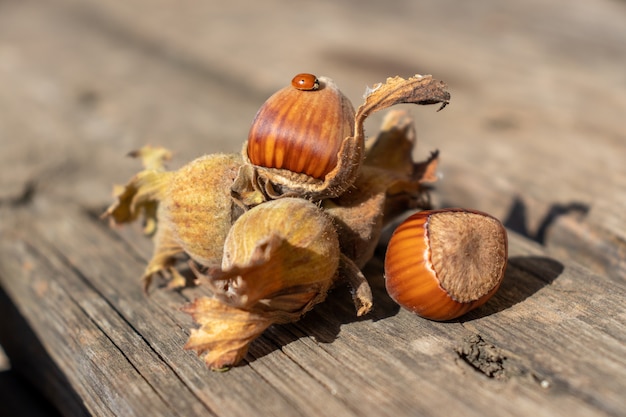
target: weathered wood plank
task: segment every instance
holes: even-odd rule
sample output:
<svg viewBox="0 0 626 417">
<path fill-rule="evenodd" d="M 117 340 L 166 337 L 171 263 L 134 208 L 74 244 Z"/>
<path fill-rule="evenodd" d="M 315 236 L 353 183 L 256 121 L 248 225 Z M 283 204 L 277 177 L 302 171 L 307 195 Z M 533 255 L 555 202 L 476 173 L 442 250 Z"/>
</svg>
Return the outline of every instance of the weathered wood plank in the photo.
<svg viewBox="0 0 626 417">
<path fill-rule="evenodd" d="M 24 286 L 10 287 L 11 296 L 21 300 L 22 315 L 26 316 L 30 323 L 34 323 L 35 332 L 40 331 L 39 337 L 44 341 L 46 350 L 55 352 L 55 360 L 80 397 L 91 400 L 85 401 L 88 411 L 100 415 L 140 415 L 148 412 L 163 415 L 174 415 L 142 377 L 128 362 L 124 346 L 117 346 L 99 326 L 103 323 L 94 322 L 84 307 L 93 308 L 93 304 L 106 304 L 100 297 L 73 298 L 84 294 L 75 294 L 62 287 L 68 283 L 57 277 L 71 275 L 70 269 L 56 269 L 39 250 L 23 242 L 15 242 L 9 248 L 5 240 L 3 251 L 19 262 L 3 262 L 3 280 L 8 276 L 26 281 Z M 116 313 L 109 309 L 103 316 L 116 317 Z M 16 335 L 2 335 L 4 339 Z M 37 384 L 48 381 L 31 381 Z M 47 271 L 40 275 L 38 271 Z M 25 363 L 28 358 L 21 358 Z"/>
<path fill-rule="evenodd" d="M 284 400 L 265 384 L 262 376 L 254 373 L 233 373 L 229 379 L 231 384 L 222 383 L 227 378 L 206 380 L 201 376 L 207 372 L 202 362 L 196 359 L 195 355 L 182 349 L 188 335 L 187 329 L 193 325 L 191 319 L 177 310 L 186 300 L 175 293 L 170 294 L 173 298 L 163 298 L 161 293 L 146 299 L 135 278 L 128 279 L 128 271 L 141 271 L 143 267 L 136 257 L 128 254 L 125 248 L 115 245 L 115 238 L 90 224 L 90 217 L 76 213 L 78 222 L 65 221 L 52 228 L 47 222 L 38 224 L 33 230 L 24 226 L 23 233 L 36 237 L 41 247 L 49 249 L 42 259 L 54 259 L 70 270 L 64 275 L 69 294 L 98 326 L 101 336 L 111 340 L 124 351 L 125 360 L 168 402 L 167 406 L 155 404 L 156 410 L 145 409 L 131 397 L 119 399 L 120 403 L 128 408 L 122 415 L 142 414 L 147 411 L 156 412 L 159 407 L 164 415 L 168 415 L 167 410 L 184 415 L 206 415 L 208 409 L 217 409 L 228 415 L 249 415 L 257 411 L 280 414 L 291 409 L 291 404 Z M 98 415 L 106 410 L 100 410 L 101 404 L 87 392 L 82 394 L 93 402 L 92 406 Z M 88 376 L 96 386 L 101 382 L 97 377 Z M 101 348 L 106 363 L 109 349 Z M 180 381 L 194 389 L 194 395 L 189 394 L 189 390 Z M 72 239 L 57 239 L 68 234 L 72 234 Z M 201 398 L 205 404 L 198 406 L 198 400 L 194 396 Z M 241 402 L 241 397 L 247 397 L 250 402 Z M 124 384 L 133 384 L 133 380 L 126 380 Z M 108 252 L 110 256 L 102 256 L 103 252 Z M 61 319 L 57 327 L 65 324 Z M 116 312 L 108 311 L 112 306 Z M 111 322 L 117 317 L 119 322 Z M 272 398 L 271 402 L 262 400 Z M 65 363 L 61 368 L 69 366 Z"/>
<path fill-rule="evenodd" d="M 480 415 L 623 415 L 625 384 L 623 299 L 626 273 L 626 167 L 624 71 L 626 64 L 626 3 L 612 0 L 505 3 L 491 0 L 461 4 L 457 2 L 309 2 L 293 7 L 282 1 L 257 3 L 246 0 L 175 8 L 149 0 L 109 2 L 63 0 L 0 2 L 0 244 L 0 281 L 3 287 L 1 333 L 15 370 L 32 377 L 65 413 L 204 415 L 282 414 L 289 415 Z M 472 207 L 495 214 L 525 238 L 511 234 L 511 261 L 503 288 L 484 308 L 453 324 L 420 320 L 394 306 L 383 292 L 380 263 L 369 264 L 367 274 L 375 287 L 376 307 L 372 315 L 357 321 L 345 289 L 335 289 L 329 300 L 296 324 L 272 328 L 251 347 L 246 364 L 225 374 L 209 374 L 194 355 L 181 349 L 192 321 L 177 308 L 202 291 L 156 292 L 145 299 L 136 280 L 152 247 L 133 228 L 112 232 L 93 218 L 94 208 L 108 204 L 111 182 L 123 182 L 138 169 L 122 155 L 148 142 L 167 145 L 177 153 L 174 167 L 208 151 L 238 151 L 254 113 L 266 97 L 303 69 L 333 77 L 356 104 L 364 88 L 389 76 L 428 72 L 449 83 L 453 103 L 442 113 L 412 110 L 418 120 L 419 156 L 435 148 L 441 149 L 443 177 L 433 195 L 436 204 Z M 464 348 L 499 353 L 491 363 L 463 357 Z"/>
<path fill-rule="evenodd" d="M 346 289 L 336 288 L 328 301 L 296 324 L 272 328 L 253 346 L 245 364 L 225 374 L 209 373 L 194 355 L 181 349 L 192 321 L 177 309 L 198 291 L 188 289 L 180 293 L 159 290 L 145 298 L 136 279 L 142 271 L 141 259 L 92 216 L 72 205 L 48 203 L 44 212 L 35 211 L 17 219 L 10 241 L 4 232 L 0 275 L 3 287 L 24 315 L 74 389 L 92 412 L 138 415 L 149 410 L 157 415 L 195 415 L 210 412 L 220 415 L 248 415 L 256 411 L 294 415 L 317 415 L 330 412 L 351 415 L 440 415 L 443 406 L 446 414 L 482 415 L 496 408 L 506 415 L 620 415 L 626 375 L 624 332 L 624 314 L 606 314 L 610 311 L 620 311 L 626 293 L 623 286 L 568 263 L 547 258 L 540 247 L 511 235 L 511 263 L 501 292 L 482 309 L 459 321 L 444 324 L 422 320 L 396 307 L 383 292 L 380 263 L 372 263 L 366 273 L 375 286 L 376 306 L 372 316 L 356 321 Z M 465 339 L 477 334 L 501 353 L 500 362 L 489 364 L 499 369 L 501 379 L 485 377 L 464 362 L 457 350 L 466 345 L 479 346 Z"/>
<path fill-rule="evenodd" d="M 509 172 L 509 176 L 517 176 L 516 181 L 499 182 L 490 171 L 477 169 L 466 161 L 454 160 L 449 165 L 444 163 L 444 178 L 437 186 L 434 196 L 439 206 L 462 205 L 469 208 L 477 208 L 493 214 L 502 219 L 509 228 L 545 246 L 550 254 L 562 258 L 569 258 L 599 274 L 606 275 L 617 281 L 626 282 L 626 237 L 623 232 L 626 218 L 623 214 L 610 210 L 606 217 L 603 208 L 612 202 L 617 208 L 626 205 L 626 193 L 618 191 L 621 187 L 601 181 L 592 185 L 597 200 L 590 196 L 580 199 L 557 196 L 555 190 L 559 185 L 519 189 L 524 174 Z M 626 175 L 616 171 L 611 180 L 618 183 L 626 180 Z M 573 178 L 578 177 L 573 168 L 569 175 Z"/>
<path fill-rule="evenodd" d="M 65 415 L 80 416 L 89 415 L 84 406 L 80 397 L 74 390 L 56 364 L 48 355 L 41 341 L 1 287 L 0 288 L 0 339 L 5 349 L 11 353 L 11 360 L 12 370 L 3 372 L 4 375 L 10 372 L 13 379 L 6 380 L 2 391 L 4 400 L 6 395 L 7 399 L 1 403 L 6 407 L 8 415 L 30 415 L 33 404 L 29 400 L 25 400 L 14 379 L 22 379 L 30 386 L 30 397 L 42 396 L 54 400 L 50 402 L 51 406 L 60 411 Z M 34 362 L 32 358 L 38 358 Z"/>
</svg>

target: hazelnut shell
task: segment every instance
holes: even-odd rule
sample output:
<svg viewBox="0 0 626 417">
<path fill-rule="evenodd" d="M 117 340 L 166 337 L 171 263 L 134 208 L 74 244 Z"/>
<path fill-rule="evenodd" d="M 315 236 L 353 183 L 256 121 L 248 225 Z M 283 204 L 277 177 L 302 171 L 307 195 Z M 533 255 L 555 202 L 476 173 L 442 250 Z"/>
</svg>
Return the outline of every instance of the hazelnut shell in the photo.
<svg viewBox="0 0 626 417">
<path fill-rule="evenodd" d="M 252 164 L 262 167 L 288 170 L 292 172 L 305 174 L 313 178 L 323 180 L 338 164 L 338 154 L 345 138 L 353 136 L 355 111 L 348 99 L 330 79 L 321 76 L 311 81 L 312 74 L 301 74 L 293 79 L 303 80 L 297 81 L 273 94 L 262 106 L 257 113 L 250 129 L 247 144 L 247 156 Z M 309 88 L 295 87 L 301 84 Z"/>
<path fill-rule="evenodd" d="M 385 259 L 385 282 L 388 293 L 398 304 L 425 318 L 444 321 L 456 318 L 482 305 L 496 293 L 502 281 L 506 267 L 508 246 L 506 230 L 498 220 L 486 213 L 462 209 L 445 209 L 441 210 L 426 210 L 412 215 L 397 228 L 390 239 Z"/>
</svg>

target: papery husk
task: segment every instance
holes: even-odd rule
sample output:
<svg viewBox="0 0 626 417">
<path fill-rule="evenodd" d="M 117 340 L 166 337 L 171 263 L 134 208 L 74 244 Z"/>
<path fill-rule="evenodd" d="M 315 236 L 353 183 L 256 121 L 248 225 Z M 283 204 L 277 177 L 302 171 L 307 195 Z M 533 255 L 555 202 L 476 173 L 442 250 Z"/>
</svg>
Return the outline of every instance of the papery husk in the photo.
<svg viewBox="0 0 626 417">
<path fill-rule="evenodd" d="M 114 195 L 117 200 L 103 213 L 102 218 L 109 218 L 111 225 L 119 225 L 136 221 L 139 217 L 143 217 L 144 226 L 143 230 L 146 235 L 152 236 L 155 245 L 153 255 L 145 269 L 142 278 L 144 289 L 148 286 L 153 275 L 159 273 L 163 273 L 171 277 L 176 281 L 185 281 L 174 268 L 177 256 L 182 252 L 182 248 L 171 239 L 171 229 L 159 224 L 163 216 L 160 202 L 165 198 L 168 187 L 175 173 L 166 170 L 165 162 L 171 159 L 171 151 L 161 147 L 144 146 L 140 149 L 129 153 L 131 157 L 140 158 L 144 169 L 138 173 L 124 186 L 114 185 Z"/>
<path fill-rule="evenodd" d="M 185 165 L 177 171 L 170 182 L 163 200 L 163 213 L 162 220 L 172 231 L 174 239 L 193 260 L 204 266 L 213 267 L 221 265 L 224 242 L 232 224 L 243 212 L 242 208 L 235 204 L 230 194 L 230 188 L 242 164 L 241 157 L 237 154 L 212 154 L 203 156 Z"/>
<path fill-rule="evenodd" d="M 195 271 L 200 281 L 209 285 L 214 294 L 213 298 L 200 298 L 184 308 L 202 327 L 194 329 L 185 348 L 194 350 L 199 354 L 207 353 L 204 359 L 210 369 L 219 369 L 234 365 L 244 357 L 250 342 L 260 335 L 269 325 L 296 321 L 314 306 L 325 299 L 327 293 L 337 278 L 342 262 L 337 234 L 330 218 L 316 205 L 303 199 L 286 198 L 262 204 L 243 214 L 233 225 L 224 244 L 224 255 L 221 268 L 208 270 L 204 273 Z M 367 300 L 358 307 L 367 305 Z M 348 270 L 343 266 L 342 271 Z"/>
<path fill-rule="evenodd" d="M 131 152 L 127 155 L 136 158 L 140 158 L 144 169 L 131 178 L 125 186 L 115 185 L 113 191 L 113 195 L 118 200 L 106 209 L 101 218 L 109 218 L 112 225 L 134 222 L 142 215 L 144 220 L 144 233 L 150 235 L 156 232 L 158 202 L 163 199 L 164 193 L 171 178 L 171 173 L 166 171 L 165 162 L 171 159 L 171 152 L 161 147 L 146 146 L 138 150 Z"/>
<path fill-rule="evenodd" d="M 200 297 L 181 309 L 190 315 L 201 326 L 198 330 L 193 328 L 184 349 L 195 351 L 199 355 L 204 354 L 203 359 L 209 369 L 216 371 L 226 370 L 240 362 L 245 356 L 248 350 L 249 344 L 271 325 L 272 321 L 263 315 L 258 313 L 236 308 L 223 303 L 214 298 L 206 297 Z"/>
<path fill-rule="evenodd" d="M 218 266 L 221 262 L 224 241 L 232 223 L 244 210 L 230 197 L 230 188 L 242 163 L 239 154 L 216 154 L 203 156 L 189 163 L 176 171 L 166 171 L 163 164 L 170 157 L 170 153 L 162 148 L 145 147 L 130 154 L 142 159 L 145 169 L 134 176 L 125 187 L 116 187 L 117 201 L 107 209 L 102 217 L 109 217 L 113 224 L 130 223 L 143 215 L 145 224 L 144 232 L 153 236 L 154 251 L 142 277 L 145 291 L 149 288 L 154 275 L 160 274 L 170 279 L 169 288 L 175 288 L 186 285 L 186 279 L 177 271 L 176 266 L 181 259 L 181 255 L 187 255 L 203 266 Z"/>
<path fill-rule="evenodd" d="M 426 160 L 418 162 L 414 161 L 412 156 L 417 144 L 414 121 L 406 110 L 391 110 L 385 116 L 381 125 L 379 135 L 369 140 L 366 146 L 366 157 L 364 161 L 364 170 L 370 172 L 370 176 L 374 175 L 375 168 L 384 170 L 385 174 L 377 174 L 381 177 L 375 180 L 380 186 L 385 188 L 385 202 L 383 222 L 383 227 L 408 210 L 430 208 L 430 185 L 436 182 L 439 178 L 437 170 L 439 163 L 439 154 L 438 150 L 432 151 Z"/>
<path fill-rule="evenodd" d="M 437 180 L 436 170 L 438 162 L 438 153 L 434 151 L 426 161 L 415 163 L 412 158 L 412 152 L 416 142 L 413 122 L 406 111 L 389 111 L 383 121 L 380 133 L 368 142 L 366 159 L 352 188 L 338 198 L 324 200 L 323 205 L 326 212 L 334 218 L 340 238 L 341 251 L 361 269 L 372 257 L 382 232 L 383 227 L 399 215 L 410 209 L 429 208 L 428 189 L 424 186 Z"/>
<path fill-rule="evenodd" d="M 365 152 L 364 120 L 370 115 L 393 105 L 402 103 L 429 104 L 442 103 L 440 110 L 448 104 L 450 97 L 443 82 L 435 80 L 429 75 L 417 75 L 408 79 L 398 77 L 388 78 L 385 83 L 381 83 L 366 91 L 365 101 L 358 109 L 355 116 L 354 136 L 345 139 L 339 152 L 337 166 L 322 180 L 289 171 L 255 166 L 250 163 L 246 153 L 247 145 L 243 146 L 243 157 L 246 165 L 241 171 L 233 186 L 233 194 L 242 204 L 250 207 L 260 202 L 290 196 L 295 196 L 315 200 L 338 197 L 350 189 L 358 177 Z"/>
</svg>

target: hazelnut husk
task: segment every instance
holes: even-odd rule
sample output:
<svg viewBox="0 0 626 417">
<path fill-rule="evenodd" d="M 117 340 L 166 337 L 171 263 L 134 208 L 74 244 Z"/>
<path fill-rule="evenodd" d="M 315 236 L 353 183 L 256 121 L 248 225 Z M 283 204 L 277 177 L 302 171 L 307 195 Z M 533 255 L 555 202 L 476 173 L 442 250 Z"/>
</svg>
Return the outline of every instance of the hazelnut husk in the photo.
<svg viewBox="0 0 626 417">
<path fill-rule="evenodd" d="M 383 229 L 400 215 L 410 209 L 424 209 L 430 207 L 429 192 L 429 185 L 437 180 L 438 152 L 434 151 L 426 161 L 415 162 L 411 156 L 416 143 L 416 137 L 413 121 L 405 110 L 390 110 L 383 120 L 379 134 L 368 141 L 365 160 L 353 187 L 337 198 L 324 200 L 322 204 L 328 214 L 333 217 L 338 228 L 342 253 L 352 259 L 360 269 L 372 258 Z"/>
<path fill-rule="evenodd" d="M 200 297 L 184 308 L 202 327 L 193 330 L 185 348 L 194 350 L 199 354 L 206 353 L 204 360 L 210 369 L 220 369 L 234 365 L 244 357 L 250 343 L 271 325 L 295 321 L 326 297 L 328 291 L 338 277 L 342 261 L 336 230 L 330 218 L 316 205 L 303 199 L 285 198 L 260 205 L 248 211 L 236 220 L 229 232 L 225 242 L 222 268 L 204 271 L 194 270 L 201 282 L 207 284 L 213 292 L 213 297 Z"/>
<path fill-rule="evenodd" d="M 174 173 L 161 202 L 163 210 L 161 221 L 172 229 L 174 239 L 193 260 L 203 266 L 215 266 L 221 263 L 224 242 L 234 220 L 243 213 L 243 209 L 233 202 L 229 190 L 242 164 L 240 156 L 235 154 L 213 154 L 203 156 L 187 164 Z"/>
<path fill-rule="evenodd" d="M 406 80 L 399 77 L 389 78 L 366 92 L 364 103 L 353 113 L 352 107 L 330 78 L 318 77 L 320 88 L 305 91 L 289 86 L 269 98 L 259 111 L 251 128 L 249 138 L 242 151 L 245 164 L 233 186 L 233 196 L 246 206 L 252 206 L 268 200 L 290 196 L 318 200 L 338 197 L 352 187 L 359 174 L 365 152 L 364 122 L 369 115 L 399 103 L 431 104 L 442 103 L 441 109 L 447 104 L 450 97 L 443 84 L 429 76 L 417 75 Z M 353 127 L 348 126 L 353 119 Z"/>
<path fill-rule="evenodd" d="M 232 223 L 244 210 L 230 197 L 230 188 L 242 164 L 241 157 L 236 154 L 217 154 L 202 156 L 175 171 L 165 171 L 163 164 L 164 158 L 159 159 L 158 154 L 170 156 L 161 149 L 147 147 L 132 153 L 144 161 L 145 169 L 132 178 L 126 186 L 118 189 L 117 195 L 118 201 L 107 209 L 102 217 L 109 217 L 114 225 L 136 220 L 142 213 L 148 226 L 143 230 L 148 234 L 153 235 L 154 251 L 142 277 L 145 291 L 149 288 L 154 275 L 161 274 L 171 279 L 169 287 L 173 288 L 186 285 L 186 281 L 175 267 L 180 259 L 180 255 L 185 254 L 202 266 L 220 266 L 224 241 Z"/>
</svg>

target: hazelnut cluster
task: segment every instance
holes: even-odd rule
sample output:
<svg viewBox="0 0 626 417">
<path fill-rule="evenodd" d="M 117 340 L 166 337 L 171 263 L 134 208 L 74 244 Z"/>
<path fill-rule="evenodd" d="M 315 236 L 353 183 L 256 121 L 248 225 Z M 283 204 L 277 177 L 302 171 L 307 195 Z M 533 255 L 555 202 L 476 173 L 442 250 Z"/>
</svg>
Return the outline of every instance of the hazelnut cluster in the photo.
<svg viewBox="0 0 626 417">
<path fill-rule="evenodd" d="M 416 142 L 413 123 L 405 111 L 389 110 L 377 136 L 365 140 L 363 121 L 371 114 L 400 103 L 447 105 L 450 97 L 445 84 L 429 76 L 393 77 L 366 91 L 364 103 L 356 110 L 330 78 L 298 73 L 289 85 L 272 95 L 259 109 L 241 153 L 204 155 L 175 171 L 167 171 L 163 164 L 172 155 L 163 148 L 145 147 L 131 154 L 143 161 L 144 168 L 123 187 L 115 187 L 116 202 L 103 214 L 115 224 L 129 223 L 143 216 L 145 233 L 153 236 L 154 252 L 141 279 L 146 292 L 156 274 L 169 279 L 168 288 L 185 287 L 186 280 L 179 270 L 181 260 L 187 257 L 198 285 L 206 285 L 213 295 L 199 298 L 183 308 L 200 326 L 192 330 L 185 348 L 198 352 L 210 369 L 226 369 L 242 360 L 250 343 L 272 324 L 293 322 L 323 300 L 331 287 L 340 279 L 350 285 L 357 315 L 366 314 L 372 307 L 372 291 L 360 270 L 372 257 L 384 226 L 408 210 L 420 210 L 400 225 L 390 240 L 385 261 L 386 286 L 393 300 L 427 319 L 450 320 L 482 304 L 497 291 L 506 266 L 507 244 L 505 228 L 490 215 L 466 210 L 430 210 L 427 184 L 436 181 L 437 151 L 424 161 L 415 163 L 411 155 Z"/>
</svg>

